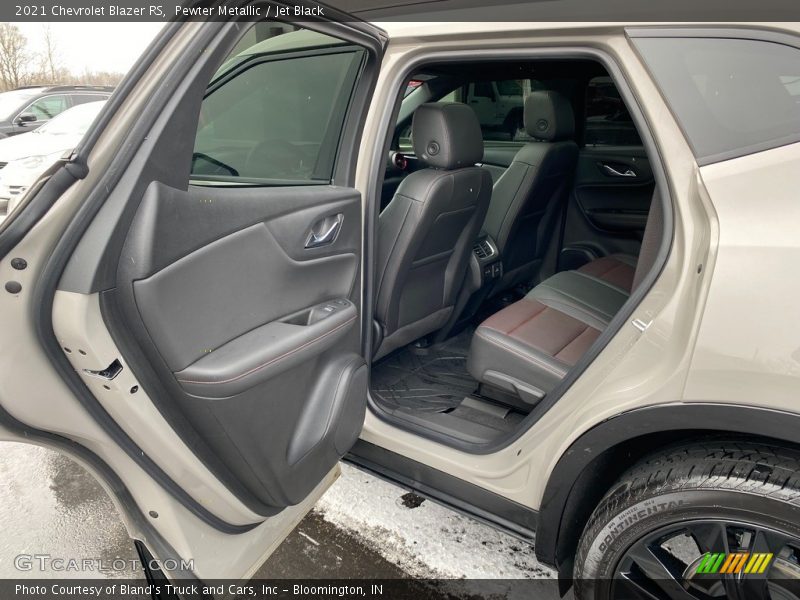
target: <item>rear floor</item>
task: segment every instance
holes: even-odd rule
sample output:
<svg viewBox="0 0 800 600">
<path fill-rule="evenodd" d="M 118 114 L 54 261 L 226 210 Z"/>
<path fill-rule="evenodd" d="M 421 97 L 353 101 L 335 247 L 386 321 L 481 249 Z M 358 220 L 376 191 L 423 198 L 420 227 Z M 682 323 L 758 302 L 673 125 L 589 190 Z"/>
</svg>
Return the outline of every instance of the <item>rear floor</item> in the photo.
<svg viewBox="0 0 800 600">
<path fill-rule="evenodd" d="M 467 372 L 466 363 L 474 327 L 469 327 L 457 335 L 441 343 L 423 349 L 410 345 L 395 352 L 373 365 L 370 386 L 373 393 L 387 410 L 424 419 L 433 419 L 443 427 L 450 426 L 460 429 L 457 423 L 469 424 L 467 430 L 477 439 L 490 438 L 499 433 L 510 431 L 524 418 L 524 414 L 481 397 L 478 393 L 479 384 Z"/>
<path fill-rule="evenodd" d="M 391 354 L 372 367 L 371 385 L 373 392 L 378 394 L 388 408 L 403 408 L 425 412 L 444 412 L 458 406 L 464 398 L 477 390 L 478 384 L 466 371 L 466 361 L 474 328 L 470 327 L 444 342 L 425 348 L 419 348 L 409 345 Z"/>
</svg>

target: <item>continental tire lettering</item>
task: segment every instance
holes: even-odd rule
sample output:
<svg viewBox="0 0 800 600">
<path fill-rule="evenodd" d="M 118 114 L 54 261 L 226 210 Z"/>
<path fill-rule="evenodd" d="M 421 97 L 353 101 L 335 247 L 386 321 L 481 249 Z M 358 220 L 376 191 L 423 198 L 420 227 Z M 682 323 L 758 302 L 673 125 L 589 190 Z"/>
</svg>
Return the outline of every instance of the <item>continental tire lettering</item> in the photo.
<svg viewBox="0 0 800 600">
<path fill-rule="evenodd" d="M 631 526 L 648 517 L 662 512 L 674 510 L 684 504 L 683 500 L 671 501 L 661 502 L 640 508 L 632 508 L 628 514 L 622 513 L 618 516 L 613 524 L 609 526 L 604 537 L 599 546 L 600 552 L 605 552 L 610 544 L 622 534 L 627 529 Z"/>
</svg>

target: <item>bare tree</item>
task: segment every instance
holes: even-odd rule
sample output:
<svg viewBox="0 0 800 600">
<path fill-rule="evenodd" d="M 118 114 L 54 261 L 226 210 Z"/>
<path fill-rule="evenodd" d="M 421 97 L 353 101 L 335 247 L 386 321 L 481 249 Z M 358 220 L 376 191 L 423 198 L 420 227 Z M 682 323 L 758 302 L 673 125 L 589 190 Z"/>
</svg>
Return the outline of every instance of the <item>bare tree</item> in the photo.
<svg viewBox="0 0 800 600">
<path fill-rule="evenodd" d="M 12 90 L 24 85 L 49 85 L 58 84 L 75 85 L 79 84 L 100 85 L 116 85 L 123 78 L 123 73 L 86 70 L 83 74 L 77 75 L 59 64 L 57 43 L 49 26 L 45 26 L 42 31 L 42 51 L 35 53 L 28 52 L 28 41 L 16 25 L 9 23 L 0 23 L 0 91 Z"/>
<path fill-rule="evenodd" d="M 25 84 L 29 74 L 30 57 L 27 51 L 27 40 L 18 27 L 10 23 L 0 23 L 0 85 L 5 90 L 13 89 Z"/>
<path fill-rule="evenodd" d="M 50 27 L 51 26 L 47 25 L 43 27 L 43 36 L 44 48 L 42 57 L 43 59 L 43 71 L 45 75 L 51 83 L 58 83 L 62 74 L 57 62 L 57 46 Z"/>
</svg>

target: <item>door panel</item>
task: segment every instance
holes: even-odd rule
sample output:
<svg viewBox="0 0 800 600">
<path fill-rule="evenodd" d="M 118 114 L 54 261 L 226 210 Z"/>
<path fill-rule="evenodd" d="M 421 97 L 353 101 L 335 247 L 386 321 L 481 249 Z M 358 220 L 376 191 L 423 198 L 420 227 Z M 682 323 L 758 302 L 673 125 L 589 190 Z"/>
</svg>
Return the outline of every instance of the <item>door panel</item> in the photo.
<svg viewBox="0 0 800 600">
<path fill-rule="evenodd" d="M 187 192 L 156 183 L 150 185 L 136 214 L 120 258 L 116 299 L 125 307 L 123 321 L 141 345 L 155 376 L 167 385 L 170 394 L 161 398 L 206 440 L 206 451 L 212 452 L 261 503 L 275 510 L 299 502 L 332 467 L 357 436 L 366 406 L 366 365 L 358 354 L 360 290 L 356 287 L 361 239 L 360 195 L 352 189 L 323 186 L 271 188 L 189 188 Z M 314 224 L 340 214 L 338 235 L 326 246 L 305 248 Z"/>
<path fill-rule="evenodd" d="M 559 263 L 559 269 L 574 269 L 595 257 L 618 253 L 638 255 L 655 184 L 649 161 L 642 147 L 601 147 L 584 147 L 579 155 L 574 187 L 568 202 L 562 247 Z"/>
<path fill-rule="evenodd" d="M 169 387 L 170 395 L 162 397 L 206 440 L 207 447 L 261 503 L 275 510 L 299 502 L 334 464 L 358 434 L 366 405 L 366 365 L 357 353 L 359 290 L 357 286 L 361 232 L 360 195 L 352 189 L 321 186 L 262 189 L 194 188 L 184 192 L 154 182 L 144 195 L 120 258 L 116 297 L 124 307 L 124 324 L 137 337 L 156 376 Z M 343 215 L 337 238 L 326 247 L 304 248 L 313 225 L 331 215 Z"/>
</svg>

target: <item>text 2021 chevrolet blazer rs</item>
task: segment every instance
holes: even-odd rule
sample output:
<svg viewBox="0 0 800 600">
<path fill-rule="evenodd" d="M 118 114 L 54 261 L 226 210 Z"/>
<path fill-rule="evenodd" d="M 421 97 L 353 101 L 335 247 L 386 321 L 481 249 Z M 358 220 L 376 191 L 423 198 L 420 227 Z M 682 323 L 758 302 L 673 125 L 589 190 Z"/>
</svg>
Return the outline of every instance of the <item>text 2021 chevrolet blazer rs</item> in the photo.
<svg viewBox="0 0 800 600">
<path fill-rule="evenodd" d="M 131 535 L 158 558 L 193 557 L 194 570 L 169 575 L 202 579 L 247 578 L 333 481 L 341 458 L 528 540 L 536 533 L 535 552 L 584 598 L 797 598 L 800 546 L 798 411 L 800 321 L 796 311 L 800 169 L 800 31 L 796 25 L 491 22 L 371 24 L 343 18 L 303 23 L 174 23 L 153 43 L 72 157 L 44 175 L 0 229 L 0 345 L 0 404 L 4 438 L 52 446 L 80 461 L 111 491 Z M 524 95 L 522 129 L 513 133 L 482 125 L 468 102 L 470 88 L 512 82 Z"/>
</svg>

